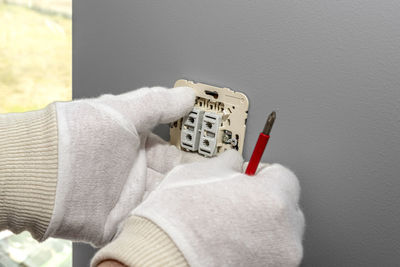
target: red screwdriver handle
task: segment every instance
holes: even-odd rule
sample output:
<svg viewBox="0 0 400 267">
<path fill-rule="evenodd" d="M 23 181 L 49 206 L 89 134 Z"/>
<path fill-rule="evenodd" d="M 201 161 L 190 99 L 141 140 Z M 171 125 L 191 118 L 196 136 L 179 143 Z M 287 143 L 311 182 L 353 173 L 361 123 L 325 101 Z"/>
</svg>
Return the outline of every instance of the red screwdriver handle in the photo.
<svg viewBox="0 0 400 267">
<path fill-rule="evenodd" d="M 266 146 L 271 135 L 267 135 L 261 132 L 258 138 L 258 139 L 251 157 L 249 163 L 245 172 L 246 174 L 251 176 L 254 175 L 257 169 L 259 163 L 261 159 Z"/>
</svg>

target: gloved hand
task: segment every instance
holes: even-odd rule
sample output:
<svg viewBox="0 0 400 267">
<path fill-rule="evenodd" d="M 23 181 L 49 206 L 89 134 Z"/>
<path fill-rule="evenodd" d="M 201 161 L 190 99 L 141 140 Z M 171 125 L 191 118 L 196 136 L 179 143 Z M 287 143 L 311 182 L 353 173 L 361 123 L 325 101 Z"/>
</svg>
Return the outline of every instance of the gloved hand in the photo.
<svg viewBox="0 0 400 267">
<path fill-rule="evenodd" d="M 98 253 L 93 260 L 92 267 L 108 260 L 115 260 L 129 266 L 153 266 L 157 264 L 165 266 L 298 266 L 302 257 L 302 238 L 304 227 L 304 217 L 298 206 L 300 188 L 296 176 L 288 169 L 278 164 L 260 166 L 255 176 L 248 176 L 242 173 L 243 159 L 237 151 L 230 150 L 211 160 L 180 165 L 171 170 L 156 189 L 132 212 L 133 216 L 128 219 L 117 238 Z M 173 250 L 167 239 L 178 248 Z"/>
<path fill-rule="evenodd" d="M 154 88 L 145 88 L 119 95 L 104 95 L 98 98 L 56 103 L 58 127 L 58 178 L 54 211 L 48 228 L 43 238 L 56 237 L 89 242 L 96 246 L 100 246 L 110 241 L 115 234 L 118 224 L 141 202 L 147 191 L 151 191 L 160 181 L 166 173 L 181 161 L 181 152 L 173 146 L 168 145 L 158 137 L 150 133 L 153 127 L 160 123 L 168 123 L 176 120 L 190 111 L 194 104 L 195 95 L 192 89 L 186 87 L 169 89 L 156 87 Z"/>
</svg>

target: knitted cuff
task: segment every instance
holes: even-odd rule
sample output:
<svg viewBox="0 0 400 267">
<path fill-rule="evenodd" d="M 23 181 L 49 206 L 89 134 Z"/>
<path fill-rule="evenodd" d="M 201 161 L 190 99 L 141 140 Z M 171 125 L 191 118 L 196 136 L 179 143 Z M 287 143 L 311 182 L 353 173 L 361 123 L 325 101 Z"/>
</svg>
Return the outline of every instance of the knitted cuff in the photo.
<svg viewBox="0 0 400 267">
<path fill-rule="evenodd" d="M 142 217 L 134 216 L 127 219 L 121 232 L 115 240 L 100 250 L 94 257 L 90 266 L 94 267 L 106 260 L 115 260 L 128 266 L 149 267 L 159 266 L 168 267 L 176 266 L 177 267 L 185 267 L 189 266 L 182 254 L 168 235 L 156 225 L 152 222 Z"/>
<path fill-rule="evenodd" d="M 57 160 L 58 156 L 57 141 L 57 126 L 55 105 L 51 104 L 44 109 L 36 111 L 21 113 L 0 114 L 0 230 L 8 229 L 15 233 L 19 233 L 25 230 L 29 230 L 35 239 L 41 240 L 51 219 L 54 204 L 57 178 Z"/>
</svg>

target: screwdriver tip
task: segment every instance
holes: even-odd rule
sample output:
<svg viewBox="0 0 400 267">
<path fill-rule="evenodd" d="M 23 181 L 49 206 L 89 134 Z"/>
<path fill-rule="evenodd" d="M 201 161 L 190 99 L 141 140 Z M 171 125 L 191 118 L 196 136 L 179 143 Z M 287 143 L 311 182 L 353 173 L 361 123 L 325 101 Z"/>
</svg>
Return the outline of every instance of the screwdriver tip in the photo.
<svg viewBox="0 0 400 267">
<path fill-rule="evenodd" d="M 268 118 L 271 119 L 275 120 L 276 116 L 276 112 L 274 110 L 269 116 Z"/>
<path fill-rule="evenodd" d="M 263 132 L 264 134 L 269 135 L 273 125 L 276 118 L 276 112 L 274 111 L 269 115 L 264 128 Z"/>
</svg>

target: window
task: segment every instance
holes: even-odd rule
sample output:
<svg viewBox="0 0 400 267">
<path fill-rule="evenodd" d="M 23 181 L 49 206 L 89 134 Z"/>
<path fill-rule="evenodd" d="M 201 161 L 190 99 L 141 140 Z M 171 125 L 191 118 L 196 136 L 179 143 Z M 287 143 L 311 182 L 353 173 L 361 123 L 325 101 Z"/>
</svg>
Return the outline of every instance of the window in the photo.
<svg viewBox="0 0 400 267">
<path fill-rule="evenodd" d="M 20 112 L 42 108 L 54 101 L 60 101 L 71 100 L 72 93 L 72 0 L 0 0 L 0 112 Z M 69 241 L 54 239 L 49 239 L 42 243 L 38 243 L 26 232 L 15 236 L 10 231 L 2 231 L 0 235 L 0 267 L 5 266 L 9 267 L 20 266 L 34 267 L 39 266 L 72 266 L 72 245 Z"/>
</svg>

